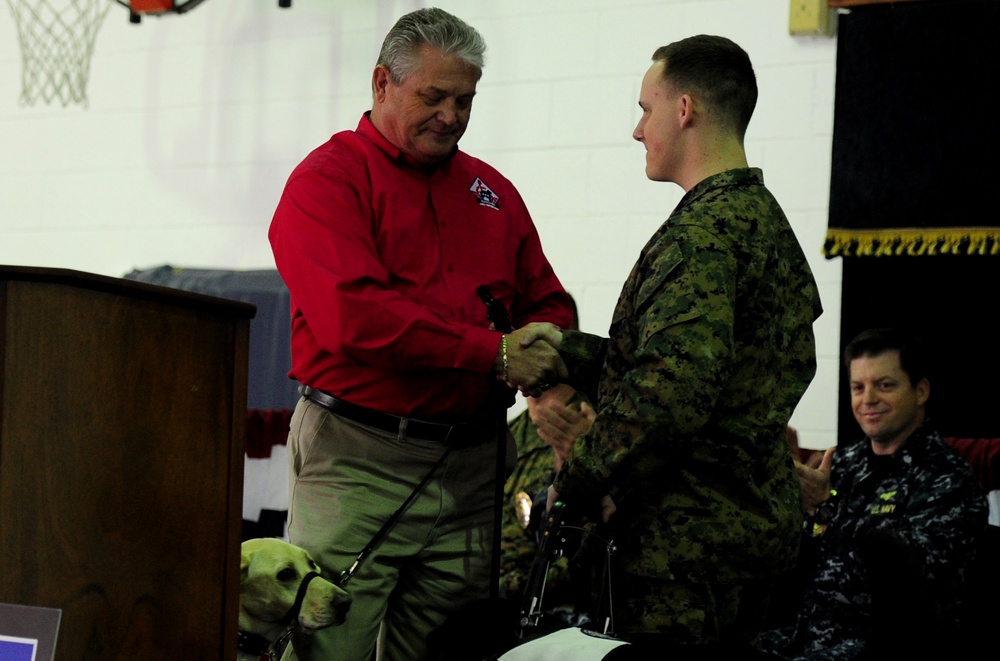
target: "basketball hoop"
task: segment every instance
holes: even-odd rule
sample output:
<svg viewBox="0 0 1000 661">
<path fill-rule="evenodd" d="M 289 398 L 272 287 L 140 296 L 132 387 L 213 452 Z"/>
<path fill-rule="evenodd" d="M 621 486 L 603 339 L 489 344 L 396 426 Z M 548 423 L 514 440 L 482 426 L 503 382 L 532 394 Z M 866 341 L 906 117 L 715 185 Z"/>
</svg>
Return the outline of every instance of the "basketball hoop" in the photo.
<svg viewBox="0 0 1000 661">
<path fill-rule="evenodd" d="M 17 25 L 22 57 L 22 89 L 20 100 L 21 105 L 33 105 L 40 99 L 49 104 L 57 98 L 65 108 L 72 102 L 88 106 L 86 92 L 91 58 L 97 33 L 110 6 L 106 0 L 7 0 Z"/>
<path fill-rule="evenodd" d="M 90 63 L 97 34 L 112 3 L 107 0 L 6 0 L 17 25 L 22 58 L 22 91 L 20 97 L 21 105 L 34 105 L 40 99 L 49 105 L 57 98 L 66 107 L 73 102 L 88 107 L 86 89 L 89 78 Z M 201 4 L 205 0 L 114 0 L 129 9 L 131 23 L 139 23 L 143 15 L 183 14 Z M 291 7 L 291 0 L 278 0 L 279 7 Z"/>
<path fill-rule="evenodd" d="M 204 0 L 114 0 L 119 4 L 129 9 L 129 21 L 134 24 L 141 24 L 142 17 L 147 15 L 159 17 L 168 14 L 183 14 L 200 5 Z M 292 0 L 278 0 L 278 7 L 287 8 L 291 7 Z"/>
<path fill-rule="evenodd" d="M 201 4 L 205 0 L 114 0 L 119 4 L 129 9 L 129 21 L 134 24 L 141 23 L 142 16 L 148 15 L 159 16 L 167 14 L 183 14 Z"/>
</svg>

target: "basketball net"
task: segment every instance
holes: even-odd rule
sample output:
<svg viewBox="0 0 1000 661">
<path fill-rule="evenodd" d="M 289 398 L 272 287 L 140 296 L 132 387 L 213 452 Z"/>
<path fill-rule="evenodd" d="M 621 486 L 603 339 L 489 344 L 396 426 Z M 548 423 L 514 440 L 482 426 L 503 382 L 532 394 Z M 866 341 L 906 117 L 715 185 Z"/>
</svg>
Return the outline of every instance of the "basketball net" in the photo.
<svg viewBox="0 0 1000 661">
<path fill-rule="evenodd" d="M 86 91 L 92 54 L 96 35 L 111 4 L 106 0 L 7 0 L 17 25 L 22 56 L 22 90 L 19 101 L 23 105 L 34 105 L 40 99 L 49 105 L 57 98 L 65 108 L 72 102 L 88 106 Z"/>
</svg>

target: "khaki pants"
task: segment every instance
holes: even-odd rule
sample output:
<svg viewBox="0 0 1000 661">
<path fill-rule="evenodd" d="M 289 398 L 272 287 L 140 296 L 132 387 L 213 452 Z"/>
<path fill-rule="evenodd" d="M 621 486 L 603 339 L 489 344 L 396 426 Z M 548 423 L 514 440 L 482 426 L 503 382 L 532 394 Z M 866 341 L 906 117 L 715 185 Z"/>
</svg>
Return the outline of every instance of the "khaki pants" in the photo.
<svg viewBox="0 0 1000 661">
<path fill-rule="evenodd" d="M 488 596 L 493 526 L 496 439 L 484 439 L 484 444 L 473 448 L 455 449 L 346 586 L 353 599 L 345 624 L 294 639 L 295 656 L 302 661 L 370 661 L 378 639 L 378 659 L 386 661 L 418 661 L 426 657 L 426 636 L 463 604 Z M 301 399 L 293 415 L 288 443 L 290 467 L 291 501 L 289 516 L 289 541 L 308 550 L 331 579 L 347 568 L 445 451 L 444 444 L 400 436 L 348 421 L 309 401 Z"/>
</svg>

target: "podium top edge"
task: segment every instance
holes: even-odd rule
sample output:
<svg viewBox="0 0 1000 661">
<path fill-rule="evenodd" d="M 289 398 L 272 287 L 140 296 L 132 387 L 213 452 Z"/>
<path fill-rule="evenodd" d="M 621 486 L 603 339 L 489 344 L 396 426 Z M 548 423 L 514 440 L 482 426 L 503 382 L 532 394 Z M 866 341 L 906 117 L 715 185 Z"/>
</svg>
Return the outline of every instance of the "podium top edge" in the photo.
<svg viewBox="0 0 1000 661">
<path fill-rule="evenodd" d="M 0 283 L 12 281 L 47 283 L 93 290 L 127 297 L 144 299 L 163 303 L 217 311 L 238 318 L 253 319 L 256 314 L 256 306 L 249 303 L 136 281 L 68 269 L 44 267 L 5 265 L 0 264 Z"/>
</svg>

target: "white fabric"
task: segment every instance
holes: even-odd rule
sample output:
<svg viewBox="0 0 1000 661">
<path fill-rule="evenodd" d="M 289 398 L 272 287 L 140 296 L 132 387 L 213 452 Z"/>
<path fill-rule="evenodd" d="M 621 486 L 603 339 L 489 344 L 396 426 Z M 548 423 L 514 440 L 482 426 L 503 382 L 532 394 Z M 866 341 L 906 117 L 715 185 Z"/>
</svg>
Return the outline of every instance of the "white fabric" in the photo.
<svg viewBox="0 0 1000 661">
<path fill-rule="evenodd" d="M 261 510 L 287 511 L 289 506 L 289 486 L 287 448 L 281 444 L 272 446 L 270 458 L 256 459 L 245 456 L 243 500 L 243 519 L 256 522 L 260 519 Z"/>
<path fill-rule="evenodd" d="M 499 661 L 598 661 L 604 658 L 612 649 L 628 643 L 591 632 L 586 632 L 577 628 L 570 628 L 561 630 L 526 643 L 511 650 L 499 657 Z"/>
<path fill-rule="evenodd" d="M 995 490 L 988 493 L 989 516 L 988 521 L 989 524 L 995 526 L 1000 526 L 1000 490 Z"/>
</svg>

